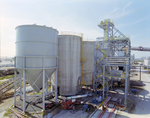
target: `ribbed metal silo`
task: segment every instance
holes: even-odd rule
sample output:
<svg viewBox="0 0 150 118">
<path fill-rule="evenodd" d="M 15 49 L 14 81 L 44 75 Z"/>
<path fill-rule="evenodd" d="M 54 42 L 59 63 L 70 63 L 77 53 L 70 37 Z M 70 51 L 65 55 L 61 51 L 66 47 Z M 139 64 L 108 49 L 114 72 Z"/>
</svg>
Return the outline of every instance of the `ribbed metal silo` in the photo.
<svg viewBox="0 0 150 118">
<path fill-rule="evenodd" d="M 22 74 L 23 74 L 23 70 L 25 70 L 25 75 L 28 82 L 33 88 L 36 92 L 39 92 L 42 87 L 43 81 L 42 79 L 43 75 L 43 68 L 45 71 L 45 75 L 44 75 L 46 79 L 45 81 L 47 81 L 48 77 L 50 77 L 57 67 L 58 47 L 58 32 L 57 30 L 50 27 L 35 25 L 22 25 L 17 27 L 16 28 L 16 69 Z"/>
<path fill-rule="evenodd" d="M 77 83 L 78 79 L 81 75 L 80 53 L 81 51 L 81 38 L 80 36 L 72 35 L 59 35 L 58 38 L 58 54 L 59 58 L 58 61 L 59 65 L 58 74 L 58 86 L 60 87 L 59 90 L 61 95 L 75 95 L 77 92 Z"/>
</svg>

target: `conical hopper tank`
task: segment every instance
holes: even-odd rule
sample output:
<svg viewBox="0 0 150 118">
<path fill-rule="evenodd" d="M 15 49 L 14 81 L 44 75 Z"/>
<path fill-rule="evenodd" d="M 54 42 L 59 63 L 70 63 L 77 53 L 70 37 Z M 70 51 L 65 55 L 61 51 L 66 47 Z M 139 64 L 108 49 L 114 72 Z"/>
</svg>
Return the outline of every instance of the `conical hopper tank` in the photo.
<svg viewBox="0 0 150 118">
<path fill-rule="evenodd" d="M 24 68 L 27 82 L 31 85 L 36 92 L 39 92 L 42 87 L 43 78 L 43 69 L 45 69 L 46 81 L 47 83 L 47 80 L 53 73 L 57 67 L 58 47 L 58 32 L 57 30 L 50 27 L 34 25 L 23 25 L 16 27 L 16 68 L 20 73 L 22 76 Z"/>
</svg>

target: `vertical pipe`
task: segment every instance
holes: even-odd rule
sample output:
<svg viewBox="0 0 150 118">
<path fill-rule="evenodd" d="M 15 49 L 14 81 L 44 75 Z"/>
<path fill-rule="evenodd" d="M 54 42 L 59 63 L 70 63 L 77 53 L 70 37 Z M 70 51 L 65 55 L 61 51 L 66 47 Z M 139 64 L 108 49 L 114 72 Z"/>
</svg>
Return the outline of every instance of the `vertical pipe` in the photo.
<svg viewBox="0 0 150 118">
<path fill-rule="evenodd" d="M 23 112 L 25 112 L 26 104 L 26 82 L 25 69 L 23 69 Z"/>
<path fill-rule="evenodd" d="M 15 72 L 14 85 L 14 107 L 16 107 L 16 70 L 15 68 Z"/>
<path fill-rule="evenodd" d="M 43 69 L 43 110 L 45 110 L 45 69 Z"/>
<path fill-rule="evenodd" d="M 104 96 L 105 86 L 105 66 L 103 64 L 103 98 L 104 100 Z"/>
<path fill-rule="evenodd" d="M 57 70 L 59 69 L 56 69 L 55 76 L 55 103 L 57 103 Z"/>
<path fill-rule="evenodd" d="M 127 74 L 128 70 L 127 68 L 128 66 L 126 64 L 126 73 L 125 86 L 125 105 L 127 105 L 127 101 L 128 93 L 128 78 Z"/>
</svg>

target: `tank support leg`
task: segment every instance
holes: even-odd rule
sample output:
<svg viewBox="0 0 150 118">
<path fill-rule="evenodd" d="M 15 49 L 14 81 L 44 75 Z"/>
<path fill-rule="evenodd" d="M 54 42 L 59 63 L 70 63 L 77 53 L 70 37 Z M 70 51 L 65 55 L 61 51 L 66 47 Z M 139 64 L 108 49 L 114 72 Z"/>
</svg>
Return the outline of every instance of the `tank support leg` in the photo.
<svg viewBox="0 0 150 118">
<path fill-rule="evenodd" d="M 51 78 L 50 82 L 51 80 L 50 84 L 51 82 L 51 92 L 53 92 L 52 80 L 53 82 L 54 80 L 52 79 L 54 79 L 52 74 Z"/>
<path fill-rule="evenodd" d="M 58 69 L 56 69 L 55 74 L 55 103 L 57 103 L 57 73 Z"/>
<path fill-rule="evenodd" d="M 22 77 L 21 73 L 19 77 L 20 87 L 20 99 L 22 99 Z"/>
<path fill-rule="evenodd" d="M 14 80 L 15 78 L 14 83 L 14 107 L 16 107 L 16 68 L 15 70 L 15 76 Z"/>
<path fill-rule="evenodd" d="M 25 69 L 23 69 L 23 112 L 25 112 L 26 104 L 26 80 Z"/>
<path fill-rule="evenodd" d="M 43 69 L 43 110 L 45 110 L 45 69 Z"/>
</svg>

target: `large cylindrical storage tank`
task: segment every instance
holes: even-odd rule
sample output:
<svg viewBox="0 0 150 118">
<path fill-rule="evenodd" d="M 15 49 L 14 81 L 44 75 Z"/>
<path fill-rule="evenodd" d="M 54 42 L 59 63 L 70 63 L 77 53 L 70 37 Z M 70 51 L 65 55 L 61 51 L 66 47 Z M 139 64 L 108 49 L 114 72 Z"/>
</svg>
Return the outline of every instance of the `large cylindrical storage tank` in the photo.
<svg viewBox="0 0 150 118">
<path fill-rule="evenodd" d="M 58 38 L 58 54 L 59 58 L 58 61 L 59 65 L 58 74 L 58 81 L 59 91 L 60 95 L 75 95 L 77 92 L 77 83 L 78 79 L 81 75 L 80 53 L 81 51 L 81 38 L 80 36 L 72 35 L 59 35 Z"/>
<path fill-rule="evenodd" d="M 57 62 L 58 52 L 58 32 L 57 30 L 50 27 L 34 25 L 23 25 L 16 27 L 16 68 L 22 75 L 25 68 L 25 72 L 26 78 L 28 82 L 33 88 L 36 92 L 39 92 L 42 87 L 43 82 L 42 79 L 43 74 L 42 73 L 45 68 L 46 82 L 49 77 L 50 77 L 57 67 L 58 66 Z"/>
<path fill-rule="evenodd" d="M 83 52 L 84 66 L 84 75 L 85 85 L 92 85 L 93 72 L 93 68 L 94 56 L 95 42 L 93 41 L 83 41 Z"/>
</svg>

